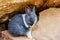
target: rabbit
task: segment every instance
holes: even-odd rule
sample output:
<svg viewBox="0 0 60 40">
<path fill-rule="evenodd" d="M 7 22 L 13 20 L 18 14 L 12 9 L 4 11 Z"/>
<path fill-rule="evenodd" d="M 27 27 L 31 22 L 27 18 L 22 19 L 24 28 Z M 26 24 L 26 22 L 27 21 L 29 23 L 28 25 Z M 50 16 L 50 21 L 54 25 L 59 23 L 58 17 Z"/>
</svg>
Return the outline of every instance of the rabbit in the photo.
<svg viewBox="0 0 60 40">
<path fill-rule="evenodd" d="M 32 33 L 30 29 L 31 25 L 33 28 L 34 26 L 37 22 L 37 16 L 35 12 L 35 7 L 31 8 L 33 9 L 31 11 L 30 9 L 27 5 L 27 7 L 25 7 L 25 13 L 23 14 L 17 14 L 11 18 L 11 19 L 8 24 L 8 31 L 14 36 L 22 35 L 26 35 L 28 38 L 32 38 L 32 34 L 30 33 Z"/>
</svg>

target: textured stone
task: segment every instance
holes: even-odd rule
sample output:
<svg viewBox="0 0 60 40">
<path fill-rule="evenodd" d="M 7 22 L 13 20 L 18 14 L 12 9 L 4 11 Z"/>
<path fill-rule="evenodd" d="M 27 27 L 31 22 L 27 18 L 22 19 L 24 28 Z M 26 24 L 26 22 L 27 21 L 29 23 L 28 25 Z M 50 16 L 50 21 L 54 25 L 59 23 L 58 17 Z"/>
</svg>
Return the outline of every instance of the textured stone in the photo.
<svg viewBox="0 0 60 40">
<path fill-rule="evenodd" d="M 37 24 L 39 28 L 40 32 L 39 30 L 39 33 L 35 32 L 38 33 L 34 35 L 39 38 L 36 39 L 41 40 L 60 40 L 60 8 L 50 8 L 48 9 L 47 9 L 39 13 L 40 17 L 39 15 L 39 20 Z M 38 35 L 40 36 L 37 36 Z"/>
<path fill-rule="evenodd" d="M 43 0 L 1 0 L 0 3 L 0 23 L 2 23 L 8 20 L 10 16 L 11 17 L 13 16 L 11 15 L 17 14 L 15 12 L 19 11 L 20 12 L 24 12 L 24 8 L 28 5 L 36 5 L 34 6 L 38 7 L 42 6 L 43 2 Z"/>
<path fill-rule="evenodd" d="M 29 39 L 26 37 L 22 36 L 18 37 L 14 37 L 7 31 L 3 31 L 2 34 L 2 40 L 31 40 L 33 39 Z"/>
<path fill-rule="evenodd" d="M 6 24 L 0 24 L 0 38 L 1 36 L 1 31 L 6 30 L 5 25 Z"/>
<path fill-rule="evenodd" d="M 51 7 L 60 7 L 59 4 L 60 6 L 60 0 L 47 0 L 45 4 L 46 6 Z"/>
</svg>

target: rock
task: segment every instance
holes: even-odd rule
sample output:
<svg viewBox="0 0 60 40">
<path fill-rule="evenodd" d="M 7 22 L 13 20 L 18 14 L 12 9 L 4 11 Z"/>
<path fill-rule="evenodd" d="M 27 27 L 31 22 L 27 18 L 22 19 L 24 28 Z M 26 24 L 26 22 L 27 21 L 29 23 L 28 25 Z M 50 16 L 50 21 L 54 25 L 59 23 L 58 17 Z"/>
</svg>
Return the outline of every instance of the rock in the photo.
<svg viewBox="0 0 60 40">
<path fill-rule="evenodd" d="M 5 25 L 6 24 L 0 24 L 0 38 L 1 36 L 1 31 L 6 30 Z"/>
<path fill-rule="evenodd" d="M 34 36 L 36 38 L 38 39 L 36 40 L 60 40 L 60 8 L 51 8 L 47 9 L 39 13 L 39 20 L 37 24 L 38 25 L 38 29 L 35 31 Z"/>
<path fill-rule="evenodd" d="M 43 5 L 44 1 L 42 0 L 35 0 L 35 4 L 33 5 L 36 5 L 37 8 L 41 7 Z"/>
<path fill-rule="evenodd" d="M 47 0 L 47 2 L 45 4 L 46 6 L 51 7 L 60 7 L 59 4 L 60 6 L 60 0 Z"/>
<path fill-rule="evenodd" d="M 9 17 L 13 17 L 11 16 L 17 13 L 14 12 L 20 11 L 18 12 L 23 12 L 25 7 L 28 5 L 35 5 L 36 7 L 40 7 L 43 3 L 43 1 L 41 0 L 1 0 L 0 3 L 0 23 L 2 23 L 9 19 Z"/>
<path fill-rule="evenodd" d="M 33 39 L 29 39 L 26 37 L 21 37 L 23 36 L 19 37 L 14 37 L 7 31 L 3 31 L 2 34 L 2 40 L 31 40 Z"/>
<path fill-rule="evenodd" d="M 2 40 L 1 37 L 0 40 Z"/>
</svg>

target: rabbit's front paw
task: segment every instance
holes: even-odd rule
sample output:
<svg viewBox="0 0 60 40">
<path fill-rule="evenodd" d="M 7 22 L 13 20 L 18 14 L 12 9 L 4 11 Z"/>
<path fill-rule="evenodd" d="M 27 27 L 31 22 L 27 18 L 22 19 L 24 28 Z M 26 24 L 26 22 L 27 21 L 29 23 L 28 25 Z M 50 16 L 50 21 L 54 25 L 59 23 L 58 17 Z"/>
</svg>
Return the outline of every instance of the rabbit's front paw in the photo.
<svg viewBox="0 0 60 40">
<path fill-rule="evenodd" d="M 29 39 L 32 39 L 33 38 L 32 35 L 31 31 L 28 31 L 27 34 L 26 34 Z"/>
</svg>

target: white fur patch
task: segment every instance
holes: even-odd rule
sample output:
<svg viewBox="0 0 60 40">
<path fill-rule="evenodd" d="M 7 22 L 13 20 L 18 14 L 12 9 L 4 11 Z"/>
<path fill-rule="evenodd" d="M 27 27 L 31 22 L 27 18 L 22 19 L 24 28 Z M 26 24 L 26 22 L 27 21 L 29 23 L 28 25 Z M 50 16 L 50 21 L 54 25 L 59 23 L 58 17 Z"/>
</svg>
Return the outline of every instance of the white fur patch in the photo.
<svg viewBox="0 0 60 40">
<path fill-rule="evenodd" d="M 26 22 L 25 18 L 26 14 L 23 14 L 22 17 L 23 17 L 23 21 L 24 23 L 27 28 L 29 27 Z"/>
<path fill-rule="evenodd" d="M 35 20 L 33 25 L 31 26 L 34 27 L 37 22 L 37 17 L 35 17 Z"/>
<path fill-rule="evenodd" d="M 29 39 L 32 39 L 32 32 L 30 31 L 28 31 L 27 34 L 26 34 Z"/>
</svg>

